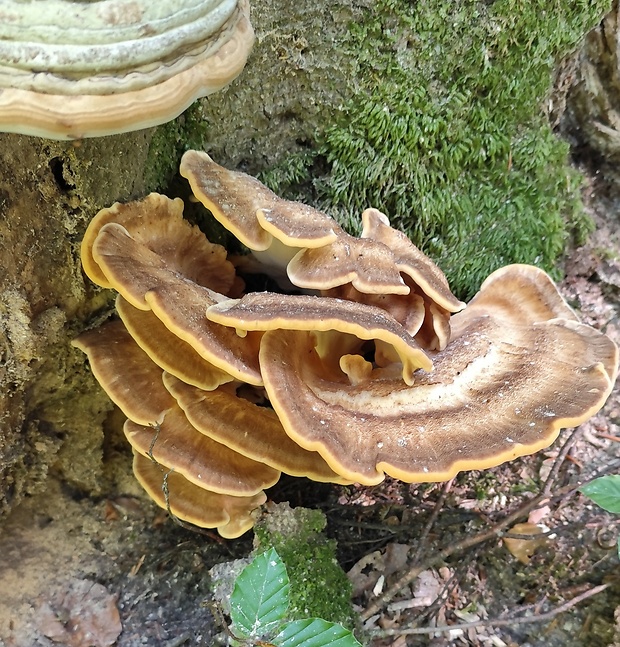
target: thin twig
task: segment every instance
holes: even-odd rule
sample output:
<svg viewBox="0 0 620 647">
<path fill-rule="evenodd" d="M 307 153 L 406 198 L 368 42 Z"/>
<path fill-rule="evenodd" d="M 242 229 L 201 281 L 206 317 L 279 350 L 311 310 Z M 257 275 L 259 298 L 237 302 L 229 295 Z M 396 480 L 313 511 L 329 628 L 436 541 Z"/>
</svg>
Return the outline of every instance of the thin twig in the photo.
<svg viewBox="0 0 620 647">
<path fill-rule="evenodd" d="M 147 455 L 154 464 L 159 468 L 162 473 L 162 490 L 164 497 L 167 512 L 174 523 L 185 529 L 208 537 L 222 544 L 223 542 L 222 538 L 210 531 L 186 522 L 175 515 L 171 509 L 170 500 L 170 494 L 168 482 L 169 475 L 175 472 L 174 468 L 166 468 L 158 462 L 153 453 L 156 443 L 159 438 L 161 427 L 160 423 L 154 423 L 150 425 L 155 432 L 151 441 Z"/>
<path fill-rule="evenodd" d="M 454 481 L 454 477 L 444 484 L 442 491 L 436 502 L 432 512 L 418 539 L 416 551 L 412 558 L 412 562 L 414 565 L 419 561 L 423 554 L 426 540 L 444 504 L 448 494 Z"/>
<path fill-rule="evenodd" d="M 173 639 L 170 642 L 166 643 L 165 647 L 180 647 L 185 644 L 190 640 L 190 634 L 185 633 Z"/>
<path fill-rule="evenodd" d="M 599 432 L 595 435 L 601 438 L 615 442 L 620 442 L 620 437 L 614 435 L 608 434 L 601 432 Z"/>
<path fill-rule="evenodd" d="M 573 429 L 569 436 L 560 449 L 548 476 L 543 486 L 541 493 L 545 495 L 550 496 L 552 490 L 555 485 L 561 468 L 569 452 L 577 440 L 583 432 L 583 427 L 580 426 Z"/>
<path fill-rule="evenodd" d="M 389 603 L 400 591 L 418 577 L 422 571 L 440 564 L 447 558 L 455 553 L 465 550 L 490 539 L 494 539 L 501 536 L 504 528 L 536 508 L 548 498 L 541 494 L 528 501 L 512 513 L 505 517 L 485 531 L 465 538 L 438 552 L 434 556 L 411 568 L 389 588 L 362 613 L 362 620 L 367 620 Z"/>
<path fill-rule="evenodd" d="M 373 637 L 385 637 L 397 635 L 430 634 L 482 627 L 501 627 L 549 621 L 583 601 L 607 589 L 611 584 L 607 583 L 592 588 L 551 610 L 544 613 L 512 618 L 501 618 L 449 625 L 444 625 L 433 627 L 423 627 L 377 630 L 372 632 Z"/>
</svg>

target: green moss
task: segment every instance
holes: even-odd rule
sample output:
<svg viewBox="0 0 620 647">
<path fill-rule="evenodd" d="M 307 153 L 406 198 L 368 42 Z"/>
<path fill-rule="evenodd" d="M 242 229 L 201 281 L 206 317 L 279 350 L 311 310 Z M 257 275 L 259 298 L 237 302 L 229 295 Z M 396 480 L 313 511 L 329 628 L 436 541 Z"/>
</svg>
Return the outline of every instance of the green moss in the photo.
<svg viewBox="0 0 620 647">
<path fill-rule="evenodd" d="M 163 191 L 169 186 L 178 170 L 180 159 L 185 150 L 194 149 L 203 150 L 207 139 L 208 123 L 204 118 L 200 102 L 195 102 L 187 110 L 174 120 L 157 127 L 150 142 L 149 150 L 144 173 L 146 186 L 153 191 Z"/>
<path fill-rule="evenodd" d="M 360 90 L 345 106 L 336 122 L 317 134 L 317 151 L 327 160 L 328 172 L 314 184 L 318 202 L 348 226 L 358 221 L 361 210 L 372 205 L 386 212 L 394 224 L 441 264 L 459 297 L 470 297 L 491 271 L 508 262 L 530 262 L 556 274 L 555 264 L 570 234 L 581 240 L 592 227 L 580 204 L 580 178 L 567 164 L 568 145 L 553 135 L 544 112 L 551 92 L 554 67 L 561 57 L 574 49 L 610 6 L 609 0 L 517 0 L 475 1 L 429 0 L 378 0 L 365 18 L 352 25 L 343 45 L 359 61 Z M 301 183 L 298 158 L 291 162 L 290 181 Z M 287 175 L 280 170 L 270 179 L 282 189 Z"/>
<path fill-rule="evenodd" d="M 298 188 L 309 183 L 312 172 L 312 168 L 318 153 L 314 150 L 308 150 L 292 154 L 286 158 L 279 164 L 259 173 L 256 177 L 278 195 L 286 194 L 289 199 L 293 199 L 296 197 L 301 200 L 305 199 L 307 191 L 297 191 Z"/>
<path fill-rule="evenodd" d="M 286 565 L 291 584 L 290 603 L 287 619 L 294 620 L 312 617 L 318 617 L 328 621 L 339 623 L 351 629 L 354 625 L 351 603 L 351 585 L 335 558 L 335 541 L 326 539 L 321 532 L 325 526 L 325 517 L 320 511 L 301 508 L 292 509 L 286 504 L 279 504 L 255 526 L 255 535 L 259 552 L 274 547 Z"/>
</svg>

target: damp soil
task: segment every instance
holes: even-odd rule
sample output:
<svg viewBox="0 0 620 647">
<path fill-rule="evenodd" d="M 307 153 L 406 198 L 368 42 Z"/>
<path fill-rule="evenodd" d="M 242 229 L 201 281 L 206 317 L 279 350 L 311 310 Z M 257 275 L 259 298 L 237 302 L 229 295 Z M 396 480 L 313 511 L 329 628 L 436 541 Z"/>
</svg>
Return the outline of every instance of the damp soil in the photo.
<svg viewBox="0 0 620 647">
<path fill-rule="evenodd" d="M 246 556 L 252 549 L 252 533 L 232 542 L 179 526 L 146 499 L 132 478 L 130 452 L 115 444 L 105 457 L 106 486 L 97 498 L 87 497 L 50 474 L 45 492 L 25 498 L 0 527 L 0 644 L 9 647 L 85 646 L 104 643 L 117 618 L 122 629 L 114 644 L 120 647 L 174 647 L 224 644 L 225 635 L 211 613 L 211 566 Z M 615 543 L 620 527 L 617 519 L 601 511 L 576 491 L 540 509 L 534 521 L 553 531 L 521 562 L 499 538 L 456 553 L 439 567 L 428 569 L 367 623 L 367 630 L 400 629 L 410 624 L 424 628 L 467 622 L 482 622 L 476 628 L 418 635 L 360 639 L 373 647 L 418 645 L 571 646 L 597 647 L 620 645 L 620 571 Z M 356 591 L 354 602 L 360 613 L 413 564 L 417 552 L 429 556 L 483 529 L 537 494 L 571 430 L 566 430 L 549 450 L 487 471 L 462 474 L 455 479 L 440 509 L 435 506 L 445 487 L 441 484 L 406 485 L 390 479 L 374 488 L 328 486 L 286 478 L 270 493 L 273 500 L 321 509 L 327 516 L 327 534 L 337 540 L 340 565 L 351 573 Z M 592 172 L 584 195 L 597 227 L 587 246 L 574 250 L 567 259 L 563 293 L 585 320 L 620 342 L 620 192 Z M 586 480 L 594 473 L 620 472 L 620 395 L 616 389 L 603 411 L 581 429 L 556 478 L 557 489 Z M 579 594 L 605 582 L 609 588 L 560 614 L 553 611 Z M 496 627 L 490 621 L 517 612 L 544 620 Z M 85 616 L 99 613 L 99 625 L 87 637 Z M 88 593 L 100 584 L 99 597 Z"/>
</svg>

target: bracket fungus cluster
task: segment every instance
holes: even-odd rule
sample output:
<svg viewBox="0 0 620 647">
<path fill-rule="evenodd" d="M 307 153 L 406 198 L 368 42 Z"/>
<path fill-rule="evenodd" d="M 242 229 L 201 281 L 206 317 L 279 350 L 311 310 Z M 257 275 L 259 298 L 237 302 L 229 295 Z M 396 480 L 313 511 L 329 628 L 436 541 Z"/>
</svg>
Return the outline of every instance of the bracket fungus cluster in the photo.
<svg viewBox="0 0 620 647">
<path fill-rule="evenodd" d="M 248 0 L 99 0 L 95 3 L 72 0 L 47 0 L 43 2 L 24 2 L 20 0 L 4 0 L 0 9 L 0 130 L 57 139 L 71 139 L 120 133 L 156 125 L 175 118 L 196 99 L 216 91 L 234 79 L 242 70 L 254 40 L 249 18 Z"/>
<path fill-rule="evenodd" d="M 281 472 L 325 482 L 378 484 L 386 474 L 409 482 L 444 481 L 462 470 L 487 468 L 549 446 L 562 428 L 582 423 L 602 406 L 616 380 L 618 349 L 607 336 L 579 322 L 544 271 L 528 265 L 511 265 L 494 272 L 467 306 L 452 295 L 443 273 L 376 209 L 365 210 L 361 237 L 350 236 L 328 216 L 307 206 L 280 199 L 252 177 L 221 168 L 204 153 L 189 150 L 182 160 L 181 173 L 188 179 L 196 198 L 254 254 L 266 272 L 286 279 L 296 292 L 243 292 L 244 286 L 223 248 L 213 244 L 182 218 L 182 202 L 153 193 L 143 200 L 102 210 L 90 225 L 82 245 L 83 268 L 94 283 L 117 290 L 118 319 L 83 334 L 73 343 L 88 355 L 95 377 L 127 417 L 124 431 L 135 452 L 135 475 L 155 501 L 182 519 L 204 527 L 216 527 L 224 537 L 236 537 L 253 525 L 252 511 L 265 501 L 265 490 L 277 481 Z"/>
</svg>

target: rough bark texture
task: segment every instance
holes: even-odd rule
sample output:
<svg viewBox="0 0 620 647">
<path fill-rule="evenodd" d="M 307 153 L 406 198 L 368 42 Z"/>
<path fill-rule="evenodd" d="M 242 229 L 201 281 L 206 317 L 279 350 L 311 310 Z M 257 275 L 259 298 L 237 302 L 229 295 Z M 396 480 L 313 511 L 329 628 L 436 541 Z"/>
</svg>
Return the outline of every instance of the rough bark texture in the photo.
<svg viewBox="0 0 620 647">
<path fill-rule="evenodd" d="M 79 260 L 79 244 L 87 222 L 99 208 L 114 201 L 142 195 L 145 190 L 143 174 L 151 131 L 143 131 L 135 134 L 67 144 L 8 134 L 0 136 L 0 512 L 4 512 L 24 494 L 33 492 L 44 480 L 49 469 L 55 466 L 68 482 L 95 493 L 101 489 L 102 422 L 111 407 L 94 382 L 81 354 L 71 347 L 69 341 L 101 310 L 107 312 L 108 296 L 83 280 Z"/>
<path fill-rule="evenodd" d="M 220 164 L 236 167 L 250 173 L 256 173 L 277 163 L 288 154 L 302 151 L 310 145 L 318 128 L 335 120 L 338 111 L 352 95 L 359 82 L 359 63 L 346 53 L 343 43 L 349 25 L 359 20 L 363 10 L 374 6 L 370 0 L 299 3 L 291 11 L 291 4 L 286 0 L 252 2 L 252 20 L 256 30 L 257 42 L 242 77 L 225 90 L 204 103 L 204 114 L 207 122 L 209 151 Z"/>
<path fill-rule="evenodd" d="M 587 36 L 583 47 L 577 56 L 568 63 L 564 75 L 564 83 L 568 88 L 565 104 L 561 125 L 563 131 L 572 140 L 574 145 L 585 149 L 586 154 L 595 156 L 597 161 L 614 166 L 620 159 L 620 69 L 618 31 L 620 17 L 617 2 L 597 28 L 593 29 Z M 609 169 L 617 182 L 620 178 L 615 170 Z"/>
</svg>

